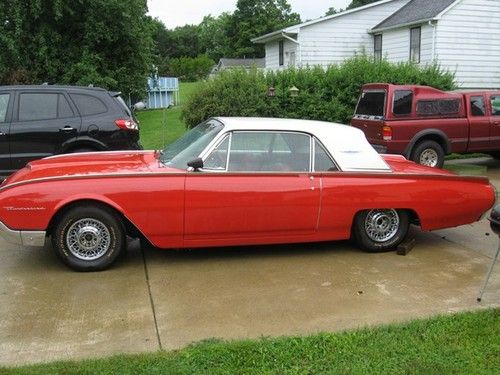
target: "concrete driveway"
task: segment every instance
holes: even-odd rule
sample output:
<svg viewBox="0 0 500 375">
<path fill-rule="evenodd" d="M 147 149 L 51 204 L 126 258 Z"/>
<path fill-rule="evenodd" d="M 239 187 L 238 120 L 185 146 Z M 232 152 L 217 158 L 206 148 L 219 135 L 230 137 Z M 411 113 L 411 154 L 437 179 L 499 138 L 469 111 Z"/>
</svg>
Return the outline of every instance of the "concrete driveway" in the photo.
<svg viewBox="0 0 500 375">
<path fill-rule="evenodd" d="M 418 245 L 406 256 L 400 256 L 393 252 L 378 254 L 363 253 L 347 242 L 255 247 L 207 249 L 180 252 L 141 250 L 137 242 L 130 242 L 128 255 L 111 270 L 99 273 L 78 273 L 68 270 L 57 261 L 50 248 L 21 248 L 0 241 L 0 366 L 64 359 L 107 356 L 118 353 L 130 353 L 180 348 L 194 341 L 215 337 L 229 339 L 268 336 L 308 334 L 321 331 L 335 331 L 465 310 L 500 306 L 500 270 L 497 265 L 481 304 L 475 301 L 498 244 L 498 238 L 490 232 L 488 221 L 484 220 L 476 224 L 430 233 L 412 230 Z M 471 162 L 456 162 L 474 173 L 487 173 L 500 191 L 500 164 L 490 159 L 482 159 Z"/>
</svg>

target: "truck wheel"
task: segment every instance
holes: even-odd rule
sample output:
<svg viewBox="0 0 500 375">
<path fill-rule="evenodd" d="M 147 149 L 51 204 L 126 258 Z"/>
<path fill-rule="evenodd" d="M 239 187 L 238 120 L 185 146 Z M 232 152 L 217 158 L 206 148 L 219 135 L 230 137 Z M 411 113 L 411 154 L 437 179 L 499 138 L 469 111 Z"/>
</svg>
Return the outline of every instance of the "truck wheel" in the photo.
<svg viewBox="0 0 500 375">
<path fill-rule="evenodd" d="M 441 168 L 444 163 L 444 151 L 442 147 L 436 142 L 431 140 L 427 140 L 419 143 L 415 146 L 411 155 L 411 160 L 417 163 L 431 167 Z"/>
</svg>

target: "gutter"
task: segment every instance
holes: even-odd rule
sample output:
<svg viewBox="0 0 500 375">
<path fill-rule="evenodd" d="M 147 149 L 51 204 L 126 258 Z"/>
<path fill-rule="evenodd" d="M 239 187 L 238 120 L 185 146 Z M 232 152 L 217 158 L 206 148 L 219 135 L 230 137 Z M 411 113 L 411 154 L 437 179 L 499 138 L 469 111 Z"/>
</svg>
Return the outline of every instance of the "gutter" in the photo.
<svg viewBox="0 0 500 375">
<path fill-rule="evenodd" d="M 435 21 L 437 21 L 437 18 L 433 17 L 435 18 L 423 19 L 419 20 L 410 22 L 403 24 L 399 24 L 392 26 L 381 28 L 373 29 L 368 33 L 373 34 L 378 33 L 394 29 L 407 27 L 410 26 L 416 25 L 420 25 L 424 23 Z"/>
</svg>

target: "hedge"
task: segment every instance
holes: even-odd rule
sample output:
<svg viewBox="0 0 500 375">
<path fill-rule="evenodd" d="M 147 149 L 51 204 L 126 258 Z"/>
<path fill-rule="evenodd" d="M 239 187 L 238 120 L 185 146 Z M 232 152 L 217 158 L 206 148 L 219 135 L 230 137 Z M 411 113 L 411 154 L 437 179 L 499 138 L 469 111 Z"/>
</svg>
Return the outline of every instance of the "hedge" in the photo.
<svg viewBox="0 0 500 375">
<path fill-rule="evenodd" d="M 232 70 L 223 71 L 212 79 L 203 82 L 199 90 L 191 96 L 184 106 L 182 115 L 188 127 L 192 127 L 212 116 L 249 116 L 311 119 L 343 123 L 349 123 L 355 107 L 362 85 L 371 82 L 385 82 L 397 84 L 416 84 L 427 85 L 446 90 L 455 89 L 454 74 L 441 68 L 436 64 L 420 67 L 410 62 L 393 64 L 387 61 L 373 62 L 370 57 L 359 54 L 339 65 L 332 65 L 325 69 L 320 67 L 292 68 L 275 72 Z M 298 97 L 291 97 L 289 89 L 294 86 L 299 89 Z M 269 87 L 275 87 L 275 97 L 268 96 Z"/>
</svg>

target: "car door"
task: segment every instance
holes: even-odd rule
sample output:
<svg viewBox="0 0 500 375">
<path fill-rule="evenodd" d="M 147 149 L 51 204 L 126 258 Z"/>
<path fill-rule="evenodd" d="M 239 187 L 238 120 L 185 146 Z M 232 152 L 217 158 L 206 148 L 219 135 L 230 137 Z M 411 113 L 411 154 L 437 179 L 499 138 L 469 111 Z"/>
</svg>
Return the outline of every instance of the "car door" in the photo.
<svg viewBox="0 0 500 375">
<path fill-rule="evenodd" d="M 318 220 L 320 200 L 320 179 L 310 172 L 311 136 L 301 133 L 258 131 L 236 131 L 225 136 L 204 159 L 204 172 L 191 172 L 186 178 L 185 219 L 185 246 L 201 241 L 208 245 L 251 244 L 265 242 L 279 242 L 294 236 L 304 236 L 315 232 Z"/>
<path fill-rule="evenodd" d="M 81 124 L 81 119 L 72 106 L 63 91 L 49 90 L 29 90 L 18 92 L 15 105 L 16 111 L 9 131 L 12 169 L 20 169 L 29 161 L 49 156 L 58 153 L 62 150 L 64 143 L 76 138 Z"/>
<path fill-rule="evenodd" d="M 7 176 L 12 171 L 10 159 L 9 136 L 9 129 L 11 117 L 11 110 L 13 99 L 12 100 L 13 94 L 9 91 L 0 91 L 0 176 Z"/>
<path fill-rule="evenodd" d="M 468 151 L 482 151 L 490 149 L 492 142 L 492 131 L 489 119 L 486 112 L 485 99 L 483 95 L 466 95 L 467 103 L 468 109 L 467 107 L 468 118 L 470 126 Z"/>
</svg>

